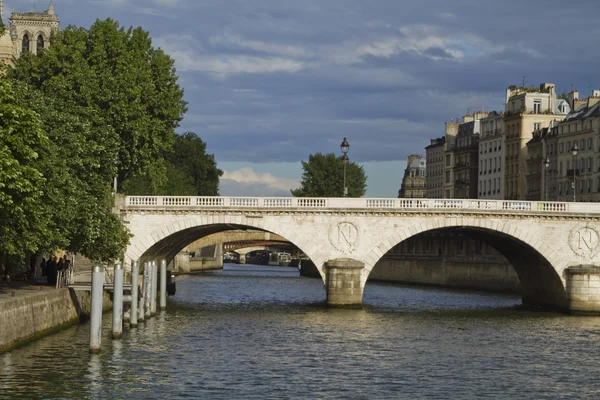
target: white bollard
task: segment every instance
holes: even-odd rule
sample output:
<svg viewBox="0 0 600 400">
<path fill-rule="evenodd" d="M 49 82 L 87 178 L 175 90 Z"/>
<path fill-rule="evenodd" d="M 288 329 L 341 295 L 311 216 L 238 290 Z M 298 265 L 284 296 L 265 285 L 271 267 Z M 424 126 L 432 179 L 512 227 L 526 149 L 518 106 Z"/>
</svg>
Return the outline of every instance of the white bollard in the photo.
<svg viewBox="0 0 600 400">
<path fill-rule="evenodd" d="M 144 277 L 145 279 L 144 283 L 145 303 L 145 318 L 148 319 L 151 317 L 151 292 L 152 284 L 151 286 L 152 278 L 151 280 L 152 272 L 152 262 L 148 262 L 146 265 Z"/>
<path fill-rule="evenodd" d="M 104 274 L 104 266 L 94 266 L 92 270 L 91 307 L 90 319 L 91 317 L 90 326 L 90 343 L 89 352 L 93 354 L 99 353 L 101 348 L 101 337 L 102 315 L 103 296 Z"/>
<path fill-rule="evenodd" d="M 151 303 L 151 314 L 152 316 L 156 315 L 157 307 L 157 297 L 158 269 L 158 265 L 156 261 L 153 261 L 152 264 L 152 270 L 151 268 L 152 274 L 151 280 L 152 284 L 151 295 L 152 296 Z"/>
<path fill-rule="evenodd" d="M 167 264 L 166 260 L 163 259 L 161 262 L 160 277 L 160 309 L 165 311 L 166 307 L 166 300 L 167 272 Z"/>
<path fill-rule="evenodd" d="M 145 319 L 145 300 L 146 294 L 145 290 L 146 278 L 147 263 L 148 262 L 144 263 L 144 270 L 142 274 L 142 282 L 140 288 L 139 287 L 140 293 L 140 297 L 138 311 L 138 321 L 144 321 Z"/>
<path fill-rule="evenodd" d="M 130 305 L 130 325 L 133 327 L 137 326 L 138 322 L 138 285 L 139 265 L 139 261 L 132 261 L 132 273 L 131 271 L 132 281 L 131 297 L 132 299 Z"/>
<path fill-rule="evenodd" d="M 114 268 L 114 279 L 113 302 L 112 339 L 119 339 L 122 337 L 123 325 L 123 267 L 122 263 L 117 263 Z"/>
</svg>

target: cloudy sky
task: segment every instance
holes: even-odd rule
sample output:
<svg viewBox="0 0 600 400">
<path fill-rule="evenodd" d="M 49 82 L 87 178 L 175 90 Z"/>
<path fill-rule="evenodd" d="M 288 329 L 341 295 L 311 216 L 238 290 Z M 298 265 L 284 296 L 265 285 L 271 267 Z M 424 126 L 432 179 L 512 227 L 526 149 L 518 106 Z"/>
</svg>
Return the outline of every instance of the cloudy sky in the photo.
<svg viewBox="0 0 600 400">
<path fill-rule="evenodd" d="M 190 106 L 180 130 L 193 131 L 201 136 L 225 173 L 221 185 L 221 195 L 289 195 L 289 189 L 297 186 L 302 173 L 300 161 L 317 152 L 340 152 L 339 145 L 345 135 L 350 143 L 350 159 L 363 165 L 368 174 L 368 197 L 396 197 L 408 154 L 421 154 L 431 138 L 442 136 L 444 122 L 474 110 L 502 110 L 505 88 L 513 84 L 539 85 L 542 81 L 556 83 L 558 91 L 577 89 L 584 95 L 600 87 L 600 53 L 597 45 L 600 37 L 599 0 L 503 0 L 141 0 L 53 0 L 62 25 L 90 26 L 96 18 L 114 18 L 124 26 L 138 25 L 151 32 L 154 42 L 176 60 L 177 71 Z M 46 0 L 5 0 L 5 17 L 13 10 L 46 9 Z"/>
</svg>

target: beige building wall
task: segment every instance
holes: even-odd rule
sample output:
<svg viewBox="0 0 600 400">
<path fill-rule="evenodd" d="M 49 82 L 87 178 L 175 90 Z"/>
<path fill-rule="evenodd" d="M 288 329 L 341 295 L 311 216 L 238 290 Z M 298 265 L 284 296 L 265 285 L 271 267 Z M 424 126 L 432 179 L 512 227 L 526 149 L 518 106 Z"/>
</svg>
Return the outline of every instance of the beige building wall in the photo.
<svg viewBox="0 0 600 400">
<path fill-rule="evenodd" d="M 593 96 L 589 98 L 555 128 L 558 135 L 558 155 L 557 190 L 558 194 L 557 201 L 574 201 L 595 202 L 600 201 L 600 139 L 596 133 L 600 131 L 600 91 L 594 91 Z M 577 154 L 573 156 L 573 148 L 577 143 Z M 575 185 L 575 197 L 573 197 L 573 185 Z"/>
<path fill-rule="evenodd" d="M 444 198 L 444 181 L 445 139 L 443 136 L 442 138 L 432 139 L 430 145 L 426 147 L 426 164 L 427 162 L 425 185 L 425 197 L 430 198 Z"/>
<path fill-rule="evenodd" d="M 479 142 L 478 194 L 478 198 L 485 199 L 504 199 L 504 154 L 505 142 L 504 115 L 493 112 L 490 116 L 481 120 L 481 134 Z"/>
<path fill-rule="evenodd" d="M 505 198 L 522 200 L 526 200 L 527 186 L 526 174 L 527 170 L 527 142 L 532 139 L 534 131 L 548 126 L 553 122 L 561 121 L 570 110 L 567 101 L 556 98 L 554 84 L 543 83 L 538 91 L 530 88 L 516 88 L 512 87 L 507 90 L 505 115 L 504 120 L 506 132 L 505 161 L 505 170 L 504 174 L 505 180 Z"/>
</svg>

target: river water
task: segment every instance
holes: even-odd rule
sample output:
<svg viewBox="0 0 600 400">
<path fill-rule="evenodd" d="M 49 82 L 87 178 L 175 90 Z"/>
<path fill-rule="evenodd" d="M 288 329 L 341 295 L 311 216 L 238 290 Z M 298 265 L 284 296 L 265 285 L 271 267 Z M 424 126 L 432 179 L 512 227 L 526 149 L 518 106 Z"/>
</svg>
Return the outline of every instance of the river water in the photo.
<svg viewBox="0 0 600 400">
<path fill-rule="evenodd" d="M 104 314 L 103 351 L 97 356 L 88 355 L 89 324 L 71 328 L 0 356 L 0 399 L 64 398 L 117 399 L 326 399 L 441 398 L 600 399 L 600 318 L 569 316 L 521 309 L 519 297 L 372 283 L 366 285 L 363 308 L 359 310 L 330 309 L 324 306 L 325 292 L 321 280 L 299 277 L 297 270 L 290 268 L 226 265 L 225 270 L 177 278 L 177 294 L 169 299 L 168 310 L 133 330 L 126 328 L 121 342 L 110 340 L 110 314 Z"/>
</svg>

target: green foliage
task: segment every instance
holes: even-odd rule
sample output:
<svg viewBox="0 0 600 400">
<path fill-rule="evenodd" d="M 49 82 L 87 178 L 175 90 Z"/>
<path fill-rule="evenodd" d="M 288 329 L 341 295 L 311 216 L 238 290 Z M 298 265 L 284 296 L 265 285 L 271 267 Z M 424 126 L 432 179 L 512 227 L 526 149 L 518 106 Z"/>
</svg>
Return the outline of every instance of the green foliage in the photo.
<svg viewBox="0 0 600 400">
<path fill-rule="evenodd" d="M 219 179 L 223 172 L 218 168 L 213 155 L 206 154 L 206 143 L 193 132 L 188 132 L 176 138 L 172 151 L 168 154 L 167 159 L 173 170 L 178 170 L 190 177 L 195 189 L 193 194 L 200 196 L 217 196 L 219 193 Z"/>
<path fill-rule="evenodd" d="M 341 158 L 332 153 L 324 155 L 319 153 L 309 156 L 308 162 L 302 161 L 303 175 L 300 188 L 290 191 L 296 197 L 342 197 L 344 189 L 343 181 L 344 177 L 344 163 Z M 365 194 L 367 185 L 366 183 L 367 177 L 362 166 L 360 166 L 354 162 L 349 162 L 346 166 L 346 179 L 348 191 L 348 197 L 360 197 Z"/>
<path fill-rule="evenodd" d="M 43 132 L 41 120 L 36 113 L 18 104 L 12 85 L 8 80 L 0 77 L 0 243 L 0 256 L 23 256 L 26 250 L 39 248 L 44 244 L 43 236 L 49 232 L 50 222 L 50 211 L 43 202 L 44 193 L 42 189 L 46 182 L 41 170 L 39 151 L 48 145 L 48 138 Z"/>
<path fill-rule="evenodd" d="M 217 166 L 213 155 L 206 154 L 206 144 L 194 133 L 188 132 L 182 135 L 177 135 L 171 151 L 166 154 L 164 161 L 166 165 L 166 181 L 159 185 L 152 184 L 157 180 L 145 175 L 137 175 L 128 180 L 123 186 L 124 193 L 133 195 L 212 196 L 218 195 L 219 179 L 223 172 Z"/>
<path fill-rule="evenodd" d="M 110 159 L 109 165 L 118 160 L 118 183 L 134 175 L 143 175 L 153 180 L 153 185 L 160 186 L 165 179 L 166 168 L 153 162 L 171 149 L 175 136 L 175 130 L 186 109 L 186 103 L 183 99 L 183 91 L 177 83 L 173 60 L 161 50 L 153 48 L 149 34 L 141 28 L 123 28 L 116 22 L 109 19 L 102 21 L 98 20 L 88 29 L 70 26 L 51 37 L 52 46 L 39 56 L 25 55 L 18 60 L 16 67 L 11 75 L 16 79 L 27 83 L 56 99 L 75 105 L 84 115 L 88 114 L 93 128 L 101 128 L 101 134 L 106 140 L 102 142 L 102 150 Z"/>
<path fill-rule="evenodd" d="M 30 251 L 47 250 L 61 248 L 77 252 L 95 260 L 109 262 L 122 257 L 124 249 L 128 242 L 128 233 L 112 210 L 111 183 L 116 171 L 110 152 L 106 151 L 105 145 L 110 139 L 98 121 L 96 116 L 76 104 L 50 96 L 16 80 L 14 84 L 16 96 L 23 107 L 27 106 L 39 116 L 48 139 L 46 143 L 38 149 L 39 156 L 38 167 L 45 177 L 41 202 L 51 213 L 48 230 L 39 238 L 42 242 L 41 248 L 27 247 Z"/>
</svg>

